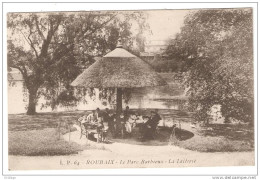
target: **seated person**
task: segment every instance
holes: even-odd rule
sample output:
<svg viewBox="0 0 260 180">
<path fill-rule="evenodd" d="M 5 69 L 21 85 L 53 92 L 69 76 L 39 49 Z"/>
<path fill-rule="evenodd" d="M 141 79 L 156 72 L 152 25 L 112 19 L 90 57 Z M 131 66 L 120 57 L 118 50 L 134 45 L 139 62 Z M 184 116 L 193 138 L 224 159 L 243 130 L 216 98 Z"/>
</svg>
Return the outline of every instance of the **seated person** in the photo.
<svg viewBox="0 0 260 180">
<path fill-rule="evenodd" d="M 112 135 L 113 136 L 115 136 L 115 132 L 116 126 L 115 128 L 116 124 L 116 116 L 115 115 L 111 110 L 108 115 L 108 120 L 107 118 L 108 124 L 108 128 Z"/>
<path fill-rule="evenodd" d="M 94 116 L 95 112 L 93 109 L 92 113 L 88 114 L 89 115 L 84 115 L 78 119 L 78 123 L 79 122 L 82 124 L 91 124 L 94 119 Z"/>
<path fill-rule="evenodd" d="M 93 109 L 92 113 L 91 113 L 86 117 L 86 121 L 89 125 L 90 124 L 94 122 L 94 118 L 95 112 Z"/>
<path fill-rule="evenodd" d="M 94 112 L 93 110 L 91 114 L 90 112 L 90 114 L 86 116 L 86 115 L 82 118 L 81 125 L 82 123 L 85 127 L 85 128 L 89 129 L 90 127 L 91 129 L 94 124 L 93 121 L 94 123 L 94 114 L 93 116 Z"/>
<path fill-rule="evenodd" d="M 138 118 L 136 114 L 132 114 L 132 116 L 131 114 L 128 120 L 133 126 L 133 128 L 136 124 L 136 121 Z"/>
<path fill-rule="evenodd" d="M 119 115 L 119 116 L 116 117 L 116 135 L 121 134 L 122 138 L 124 137 L 125 127 L 125 119 L 124 114 L 122 111 Z"/>
<path fill-rule="evenodd" d="M 135 114 L 133 114 L 129 116 L 128 120 L 127 120 L 125 125 L 126 131 L 126 132 L 131 133 L 132 133 L 132 130 L 135 126 L 135 122 L 137 118 Z"/>
<path fill-rule="evenodd" d="M 147 126 L 146 121 L 147 123 L 150 119 L 150 117 L 148 116 L 143 116 L 142 118 L 142 122 L 140 121 L 139 125 L 138 123 L 139 130 L 142 135 L 143 136 L 144 136 Z"/>
<path fill-rule="evenodd" d="M 151 111 L 151 120 L 150 124 L 153 129 L 157 129 L 156 128 L 159 123 L 159 122 L 161 119 L 160 115 L 158 114 L 158 110 L 154 110 L 156 111 Z"/>
<path fill-rule="evenodd" d="M 93 112 L 89 114 L 82 119 L 81 123 L 85 125 L 84 126 L 88 129 L 90 128 L 91 129 L 96 128 L 97 125 L 98 127 L 98 119 L 100 118 L 102 118 L 98 116 L 97 111 L 93 110 L 91 111 Z"/>
<path fill-rule="evenodd" d="M 98 117 L 97 122 L 97 131 L 98 137 L 96 137 L 100 139 L 98 140 L 104 141 L 105 137 L 105 128 L 104 124 L 103 119 L 102 117 Z"/>
<path fill-rule="evenodd" d="M 102 120 L 102 126 L 103 124 L 102 128 L 103 126 L 102 131 L 105 133 L 107 133 L 108 129 L 109 129 L 108 122 L 103 119 L 105 118 L 101 118 Z"/>
<path fill-rule="evenodd" d="M 158 111 L 151 111 L 151 116 L 147 122 L 145 122 L 142 128 L 142 138 L 147 139 L 153 139 L 156 131 L 156 128 L 158 124 L 161 119 L 160 115 L 156 112 Z"/>
<path fill-rule="evenodd" d="M 140 115 L 136 115 L 136 122 L 135 120 L 136 124 L 143 124 L 145 122 L 143 118 L 144 117 Z"/>
<path fill-rule="evenodd" d="M 87 116 L 88 115 L 84 115 L 80 117 L 77 121 L 82 124 L 86 122 L 87 122 L 87 118 L 86 120 Z"/>
<path fill-rule="evenodd" d="M 108 123 L 107 122 L 103 122 L 103 126 L 101 139 L 102 141 L 106 141 L 107 140 L 108 132 L 109 126 L 108 128 Z"/>
</svg>

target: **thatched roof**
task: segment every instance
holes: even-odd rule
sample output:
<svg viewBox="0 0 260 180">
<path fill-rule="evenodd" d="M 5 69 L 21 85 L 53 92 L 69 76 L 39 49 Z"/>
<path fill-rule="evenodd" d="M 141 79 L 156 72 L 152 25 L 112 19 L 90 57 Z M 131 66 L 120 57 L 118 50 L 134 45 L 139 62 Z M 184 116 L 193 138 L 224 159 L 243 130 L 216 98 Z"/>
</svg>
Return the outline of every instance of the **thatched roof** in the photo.
<svg viewBox="0 0 260 180">
<path fill-rule="evenodd" d="M 124 49 L 119 47 L 114 50 L 103 57 L 102 59 L 98 60 L 87 69 L 74 80 L 71 85 L 73 86 L 77 86 L 93 88 L 108 88 L 112 87 L 125 88 L 141 87 L 158 86 L 166 85 L 167 83 L 153 70 L 151 66 L 136 56 L 130 53 Z"/>
</svg>

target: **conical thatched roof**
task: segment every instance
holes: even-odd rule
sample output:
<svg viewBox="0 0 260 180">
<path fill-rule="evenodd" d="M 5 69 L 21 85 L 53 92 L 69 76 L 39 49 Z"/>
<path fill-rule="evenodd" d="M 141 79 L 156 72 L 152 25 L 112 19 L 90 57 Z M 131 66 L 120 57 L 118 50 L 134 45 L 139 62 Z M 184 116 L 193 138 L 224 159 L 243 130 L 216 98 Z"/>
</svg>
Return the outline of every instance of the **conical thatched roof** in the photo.
<svg viewBox="0 0 260 180">
<path fill-rule="evenodd" d="M 153 70 L 151 66 L 136 56 L 130 53 L 121 47 L 117 47 L 116 49 L 105 55 L 102 59 L 98 60 L 87 69 L 74 80 L 71 85 L 73 86 L 77 86 L 93 88 L 107 88 L 111 87 L 126 88 L 140 87 L 159 86 L 166 85 L 167 83 Z"/>
</svg>

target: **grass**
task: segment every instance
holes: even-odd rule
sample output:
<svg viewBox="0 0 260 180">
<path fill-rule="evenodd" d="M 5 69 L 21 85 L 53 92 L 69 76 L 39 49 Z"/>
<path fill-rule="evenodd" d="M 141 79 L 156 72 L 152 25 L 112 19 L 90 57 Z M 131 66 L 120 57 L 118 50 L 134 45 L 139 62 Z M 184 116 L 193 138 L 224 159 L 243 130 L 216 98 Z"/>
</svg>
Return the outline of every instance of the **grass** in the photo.
<svg viewBox="0 0 260 180">
<path fill-rule="evenodd" d="M 59 124 L 61 125 L 61 134 L 67 133 L 69 128 L 66 128 L 66 124 L 72 123 L 85 113 L 82 111 L 74 111 L 72 112 L 61 112 L 57 113 L 53 112 L 49 113 L 40 113 L 34 116 L 28 116 L 23 114 L 13 115 L 9 115 L 8 119 L 9 125 L 9 153 L 15 155 L 58 155 L 73 154 L 85 148 L 73 143 L 70 143 L 57 139 L 58 134 L 57 131 Z M 227 124 L 211 124 L 206 127 L 191 128 L 189 124 L 193 121 L 192 117 L 192 113 L 187 113 L 175 110 L 163 109 L 158 111 L 167 124 L 182 122 L 181 123 L 182 129 L 187 131 L 176 131 L 177 139 L 173 139 L 173 144 L 180 147 L 191 150 L 203 152 L 225 152 L 248 151 L 254 151 L 254 128 L 247 125 Z M 149 115 L 151 109 L 137 109 L 139 110 L 132 110 L 143 115 Z M 159 144 L 163 145 L 167 144 L 168 137 L 159 138 L 160 140 Z M 144 145 L 144 142 L 130 141 L 131 140 L 124 142 L 126 143 Z"/>
<path fill-rule="evenodd" d="M 253 142 L 254 138 L 254 130 L 252 126 L 245 124 L 210 124 L 205 128 L 201 128 L 199 131 L 200 134 L 204 136 L 210 136 L 212 137 L 221 135 L 230 140 L 241 140 L 251 142 Z"/>
<path fill-rule="evenodd" d="M 12 114 L 8 116 L 8 141 L 8 145 L 9 155 L 37 156 L 44 156 L 65 155 L 76 154 L 80 151 L 87 149 L 99 149 L 95 147 L 83 146 L 76 144 L 78 143 L 70 142 L 70 143 L 62 139 L 62 135 L 70 131 L 72 132 L 76 130 L 76 128 L 71 127 L 69 131 L 68 124 L 73 124 L 84 113 L 81 111 L 76 111 L 74 112 L 59 112 L 43 113 L 39 113 L 33 116 L 29 116 L 24 114 Z"/>
<path fill-rule="evenodd" d="M 60 125 L 58 124 L 61 123 L 61 126 L 67 126 L 65 125 L 69 123 L 73 123 L 84 113 L 81 111 L 77 111 L 73 112 L 63 112 L 39 113 L 35 115 L 31 116 L 30 116 L 23 114 L 9 114 L 8 117 L 8 130 L 11 131 L 18 131 L 37 130 L 41 130 L 47 128 L 56 128 Z"/>
<path fill-rule="evenodd" d="M 238 140 L 230 140 L 224 137 L 214 137 L 206 136 L 208 137 L 195 135 L 194 137 L 185 141 L 183 141 L 175 140 L 173 144 L 183 148 L 195 151 L 204 152 L 235 152 L 252 151 L 254 150 L 254 146 L 249 142 Z"/>
<path fill-rule="evenodd" d="M 203 152 L 235 152 L 254 151 L 254 128 L 244 124 L 243 125 L 239 124 L 210 124 L 206 127 L 199 127 L 193 130 L 195 137 L 183 141 L 176 139 L 173 140 L 173 144 L 186 149 Z"/>
<path fill-rule="evenodd" d="M 34 156 L 46 156 L 63 155 L 76 154 L 80 151 L 81 151 L 86 147 L 84 147 L 72 142 L 68 142 L 62 139 L 63 138 L 59 139 L 59 136 L 57 130 L 53 128 L 48 128 L 40 130 L 17 131 L 9 131 L 8 143 L 9 155 L 13 155 Z"/>
</svg>

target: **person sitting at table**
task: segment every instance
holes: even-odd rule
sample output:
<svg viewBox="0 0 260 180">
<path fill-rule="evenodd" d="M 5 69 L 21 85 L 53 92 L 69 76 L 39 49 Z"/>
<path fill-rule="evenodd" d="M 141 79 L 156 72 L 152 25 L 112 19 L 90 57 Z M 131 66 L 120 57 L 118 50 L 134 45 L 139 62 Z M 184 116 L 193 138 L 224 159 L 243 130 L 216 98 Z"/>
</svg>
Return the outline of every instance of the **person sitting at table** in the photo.
<svg viewBox="0 0 260 180">
<path fill-rule="evenodd" d="M 142 138 L 145 139 L 154 139 L 155 131 L 156 133 L 156 128 L 158 124 L 161 119 L 161 118 L 157 111 L 151 111 L 151 116 L 147 122 L 145 122 L 142 128 Z"/>
<path fill-rule="evenodd" d="M 151 121 L 150 124 L 151 128 L 155 130 L 157 126 L 159 123 L 159 122 L 161 119 L 160 115 L 158 114 L 158 110 L 153 110 L 155 111 L 151 111 L 151 118 L 150 116 Z"/>
<path fill-rule="evenodd" d="M 102 128 L 103 134 L 103 141 L 106 139 L 107 135 L 109 129 L 108 122 L 104 122 L 103 120 L 103 130 Z"/>
<path fill-rule="evenodd" d="M 98 141 L 99 143 L 99 140 L 103 141 L 104 139 L 104 129 L 103 118 L 102 117 L 98 117 L 97 120 L 96 126 L 97 124 L 96 128 L 98 136 L 97 138 L 99 138 Z"/>
<path fill-rule="evenodd" d="M 117 114 L 116 121 L 116 135 L 117 137 L 120 133 L 123 139 L 124 138 L 125 128 L 125 119 L 124 114 L 122 111 L 121 114 L 120 112 L 118 116 Z"/>
<path fill-rule="evenodd" d="M 115 115 L 111 110 L 108 115 L 108 120 L 107 118 L 108 122 L 108 128 L 111 133 L 114 138 L 116 134 L 116 126 L 115 128 L 116 124 L 116 116 Z"/>
<path fill-rule="evenodd" d="M 139 130 L 141 134 L 141 138 L 143 138 L 145 133 L 147 133 L 145 131 L 147 130 L 147 126 L 146 121 L 147 123 L 150 119 L 150 117 L 148 116 L 142 116 L 142 119 L 138 120 L 139 125 L 138 123 Z"/>
<path fill-rule="evenodd" d="M 92 113 L 88 114 L 84 119 L 82 122 L 85 126 L 87 125 L 92 127 L 90 128 L 93 128 L 97 126 L 98 124 L 98 118 L 100 118 L 98 115 L 97 110 L 92 110 Z"/>
<path fill-rule="evenodd" d="M 125 126 L 126 130 L 126 131 L 130 136 L 132 132 L 132 130 L 135 126 L 135 122 L 137 118 L 135 114 L 131 114 L 126 122 Z"/>
<path fill-rule="evenodd" d="M 82 124 L 86 124 L 84 123 L 89 124 L 93 121 L 95 111 L 93 109 L 92 113 L 88 114 L 89 115 L 84 115 L 78 119 L 78 123 L 79 122 Z"/>
<path fill-rule="evenodd" d="M 136 126 L 137 126 L 144 123 L 143 116 L 138 114 L 136 115 L 136 119 L 135 123 L 136 121 Z"/>
<path fill-rule="evenodd" d="M 77 121 L 82 124 L 87 122 L 87 115 L 84 115 L 80 117 Z"/>
<path fill-rule="evenodd" d="M 94 118 L 95 110 L 92 110 L 92 113 L 88 114 L 85 119 L 85 122 L 89 124 L 91 124 L 94 120 Z"/>
</svg>

